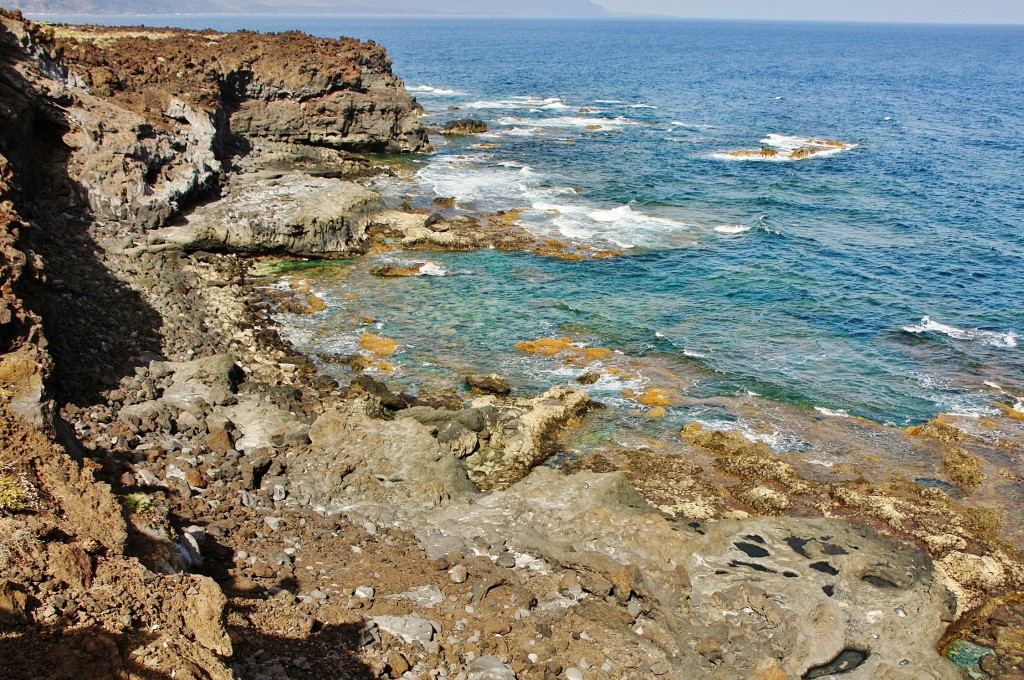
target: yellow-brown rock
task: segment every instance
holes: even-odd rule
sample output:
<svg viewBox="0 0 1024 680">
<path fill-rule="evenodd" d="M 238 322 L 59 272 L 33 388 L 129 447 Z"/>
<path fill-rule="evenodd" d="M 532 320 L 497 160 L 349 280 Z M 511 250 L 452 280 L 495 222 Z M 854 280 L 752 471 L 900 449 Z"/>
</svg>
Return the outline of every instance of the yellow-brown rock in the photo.
<svg viewBox="0 0 1024 680">
<path fill-rule="evenodd" d="M 571 347 L 572 340 L 568 337 L 554 338 L 547 337 L 531 341 L 521 341 L 515 345 L 516 348 L 526 352 L 538 354 L 545 356 L 553 356 Z"/>
<path fill-rule="evenodd" d="M 394 353 L 397 349 L 397 341 L 369 332 L 365 332 L 359 339 L 360 346 L 376 355 L 380 357 L 388 356 Z"/>
<path fill-rule="evenodd" d="M 944 453 L 941 461 L 943 469 L 952 481 L 962 488 L 968 491 L 975 489 L 983 481 L 985 477 L 981 470 L 981 463 L 979 458 L 968 451 L 957 447 L 949 447 Z"/>
<path fill-rule="evenodd" d="M 658 406 L 663 407 L 671 404 L 671 392 L 665 388 L 657 387 L 652 387 L 647 389 L 635 398 L 641 404 L 651 406 Z"/>
</svg>

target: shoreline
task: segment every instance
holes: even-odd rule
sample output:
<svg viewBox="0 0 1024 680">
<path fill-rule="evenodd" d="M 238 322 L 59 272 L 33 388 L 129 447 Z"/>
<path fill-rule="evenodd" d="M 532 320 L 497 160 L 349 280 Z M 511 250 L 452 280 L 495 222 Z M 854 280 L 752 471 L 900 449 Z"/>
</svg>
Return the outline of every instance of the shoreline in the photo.
<svg viewBox="0 0 1024 680">
<path fill-rule="evenodd" d="M 63 262 L 73 268 L 38 286 L 37 298 L 69 284 L 60 279 L 97 263 L 151 312 L 149 338 L 127 338 L 135 364 L 113 385 L 104 365 L 66 367 L 79 339 L 66 331 L 52 340 L 59 379 L 91 378 L 66 395 L 54 425 L 67 453 L 46 452 L 42 444 L 22 460 L 46 498 L 38 514 L 0 516 L 28 547 L 17 563 L 27 576 L 2 590 L 24 619 L 4 633 L 4 664 L 42 662 L 15 648 L 57 626 L 68 636 L 100 635 L 108 669 L 176 671 L 196 677 L 321 676 L 331 672 L 399 676 L 409 672 L 445 677 L 736 677 L 769 679 L 825 671 L 856 650 L 859 673 L 901 677 L 959 677 L 934 649 L 954 616 L 1024 582 L 1024 567 L 1000 541 L 989 517 L 974 516 L 941 491 L 897 481 L 887 485 L 858 478 L 829 484 L 804 477 L 761 444 L 697 427 L 682 434 L 703 457 L 695 462 L 664 452 L 580 461 L 571 476 L 538 465 L 556 448 L 559 434 L 582 415 L 590 400 L 579 387 L 561 387 L 527 399 L 445 392 L 409 397 L 365 378 L 342 390 L 317 375 L 311 361 L 278 336 L 270 309 L 248 278 L 249 261 L 204 250 L 222 234 L 212 227 L 185 247 L 152 230 L 125 226 L 163 210 L 148 203 L 143 210 L 88 223 L 78 231 L 98 255 L 72 248 Z M 527 250 L 538 247 L 499 215 L 491 223 L 426 225 L 429 215 L 391 214 L 385 232 L 413 246 L 479 247 L 488 237 Z M 87 313 L 116 303 L 100 296 L 103 281 L 81 279 L 73 294 L 101 302 L 78 315 L 102 359 L 104 343 L 141 329 L 139 315 L 87 321 Z M 381 215 L 314 205 L 277 225 L 332 223 L 354 236 Z M 939 421 L 921 432 L 943 442 L 963 443 L 970 435 Z M 924 553 L 862 526 L 914 537 L 938 555 L 938 573 Z M 90 656 L 84 641 L 55 654 L 53 664 L 71 667 Z M 15 432 L 44 432 L 11 413 L 6 383 L 0 404 Z M 244 237 L 258 248 L 283 247 L 257 225 Z M 48 458 L 81 473 L 62 488 Z M 246 194 L 233 179 L 219 205 Z M 179 115 L 197 130 L 204 119 L 183 106 Z M 217 203 L 187 212 L 192 228 Z M 288 184 L 259 170 L 241 178 Z M 384 362 L 389 345 L 378 342 L 367 352 Z M 988 624 L 976 621 L 970 635 L 982 641 Z M 273 129 L 254 112 L 249 129 Z M 359 162 L 330 152 L 327 165 Z M 71 501 L 82 493 L 94 498 L 83 510 Z M 945 586 L 958 587 L 956 607 L 950 607 Z M 117 204 L 99 201 L 94 207 L 116 213 Z"/>
</svg>

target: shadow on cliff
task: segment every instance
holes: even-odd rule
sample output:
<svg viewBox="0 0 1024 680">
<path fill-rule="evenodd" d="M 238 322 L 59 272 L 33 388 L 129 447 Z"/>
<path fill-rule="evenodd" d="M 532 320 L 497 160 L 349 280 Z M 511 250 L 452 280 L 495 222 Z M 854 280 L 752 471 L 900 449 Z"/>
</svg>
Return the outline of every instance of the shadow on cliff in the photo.
<svg viewBox="0 0 1024 680">
<path fill-rule="evenodd" d="M 55 626 L 22 626 L 0 627 L 4 634 L 0 639 L 0 677 L 24 680 L 79 680 L 95 678 L 114 678 L 128 676 L 142 680 L 168 680 L 174 676 L 169 669 L 165 672 L 150 668 L 131 660 L 130 652 L 153 641 L 156 635 L 141 632 L 113 633 L 99 626 L 89 626 L 67 631 Z"/>
<path fill-rule="evenodd" d="M 102 391 L 116 386 L 119 379 L 160 352 L 160 316 L 138 294 L 115 277 L 96 256 L 100 249 L 88 231 L 93 221 L 85 188 L 70 178 L 67 167 L 71 151 L 62 138 L 70 127 L 60 106 L 72 103 L 58 100 L 55 104 L 37 93 L 13 66 L 23 55 L 16 37 L 0 25 L 0 152 L 8 159 L 14 172 L 14 199 L 18 212 L 31 225 L 22 231 L 19 247 L 29 253 L 30 265 L 42 261 L 42 272 L 37 268 L 18 292 L 43 319 L 45 336 L 55 365 L 48 387 L 58 400 L 82 404 L 98 402 Z"/>
<path fill-rule="evenodd" d="M 241 668 L 241 678 L 257 677 L 251 664 L 254 660 L 265 668 L 280 664 L 291 678 L 299 679 L 342 678 L 346 680 L 370 680 L 381 677 L 398 677 L 401 673 L 388 666 L 380 676 L 358 658 L 359 649 L 376 642 L 365 627 L 358 623 L 326 624 L 314 621 L 311 629 L 273 635 L 261 632 L 249 625 L 229 625 L 228 630 L 235 642 L 233 660 Z M 249 616 L 258 614 L 258 606 L 229 604 L 234 620 L 248 620 Z"/>
</svg>

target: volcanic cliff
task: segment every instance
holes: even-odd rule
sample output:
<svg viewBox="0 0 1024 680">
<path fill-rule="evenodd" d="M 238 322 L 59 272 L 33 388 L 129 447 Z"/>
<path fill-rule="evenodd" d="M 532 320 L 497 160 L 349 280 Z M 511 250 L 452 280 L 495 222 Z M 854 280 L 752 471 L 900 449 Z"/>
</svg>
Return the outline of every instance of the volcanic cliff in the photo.
<svg viewBox="0 0 1024 680">
<path fill-rule="evenodd" d="M 425 677 L 470 680 L 529 678 L 706 678 L 765 680 L 802 677 L 957 678 L 961 673 L 937 651 L 949 623 L 974 606 L 945 640 L 968 656 L 982 650 L 989 675 L 1010 678 L 1022 663 L 1018 599 L 1024 572 L 1017 554 L 998 537 L 998 518 L 973 511 L 938 490 L 841 480 L 828 484 L 807 481 L 764 446 L 727 433 L 688 428 L 680 436 L 704 452 L 700 463 L 624 450 L 618 459 L 579 460 L 574 472 L 538 466 L 595 404 L 577 384 L 519 397 L 497 376 L 472 376 L 472 391 L 397 394 L 377 379 L 396 343 L 367 331 L 355 356 L 319 358 L 351 365 L 352 384 L 339 386 L 279 338 L 272 315 L 275 305 L 313 313 L 326 303 L 296 279 L 287 291 L 252 284 L 250 254 L 335 255 L 397 245 L 434 248 L 531 247 L 537 244 L 495 219 L 389 210 L 379 195 L 350 180 L 381 170 L 363 153 L 424 151 L 430 148 L 413 101 L 377 44 L 300 35 L 38 25 L 0 11 L 0 678 L 314 678 Z M 962 435 L 936 423 L 922 434 Z"/>
</svg>

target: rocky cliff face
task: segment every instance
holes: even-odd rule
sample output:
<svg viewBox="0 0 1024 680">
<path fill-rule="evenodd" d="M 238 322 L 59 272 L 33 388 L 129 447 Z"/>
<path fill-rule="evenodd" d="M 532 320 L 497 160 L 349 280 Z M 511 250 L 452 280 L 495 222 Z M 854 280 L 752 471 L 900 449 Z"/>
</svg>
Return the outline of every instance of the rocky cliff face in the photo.
<svg viewBox="0 0 1024 680">
<path fill-rule="evenodd" d="M 68 149 L 67 175 L 81 186 L 81 196 L 95 216 L 148 228 L 164 223 L 179 210 L 216 187 L 231 159 L 257 152 L 268 153 L 281 146 L 308 148 L 321 155 L 355 151 L 401 153 L 430 148 L 418 116 L 420 109 L 391 70 L 391 64 L 382 46 L 350 39 L 327 40 L 296 33 L 264 35 L 248 32 L 225 34 L 174 30 L 64 27 L 46 28 L 7 18 L 3 31 L 9 52 L 24 55 L 12 68 L 22 83 L 33 83 L 62 108 L 51 115 Z M 11 138 L 23 136 L 11 128 Z"/>
<path fill-rule="evenodd" d="M 82 405 L 95 405 L 108 415 L 121 411 L 128 393 L 117 394 L 118 381 L 158 359 L 214 356 L 218 347 L 249 356 L 250 370 L 262 370 L 252 354 L 259 342 L 250 327 L 229 341 L 222 333 L 246 317 L 233 259 L 211 260 L 133 247 L 192 203 L 221 191 L 233 167 L 258 151 L 275 163 L 303 158 L 342 173 L 362 167 L 349 151 L 413 151 L 427 146 L 414 101 L 404 91 L 381 47 L 352 41 L 320 41 L 299 35 L 271 36 L 63 29 L 54 32 L 0 9 L 0 639 L 0 677 L 238 677 L 226 662 L 233 652 L 223 617 L 227 600 L 220 585 L 207 575 L 179 573 L 196 566 L 189 556 L 196 539 L 178 527 L 180 514 L 152 510 L 147 478 L 129 479 L 116 470 L 118 457 L 132 457 L 126 437 L 107 432 L 111 420 L 105 415 L 100 449 L 83 439 Z M 295 220 L 342 250 L 352 248 L 360 227 L 312 207 Z M 186 428 L 160 414 L 158 427 L 168 445 Z M 149 373 L 130 396 L 153 394 Z M 362 203 L 373 206 L 380 198 L 367 191 Z M 337 191 L 341 179 L 319 180 Z"/>
</svg>

